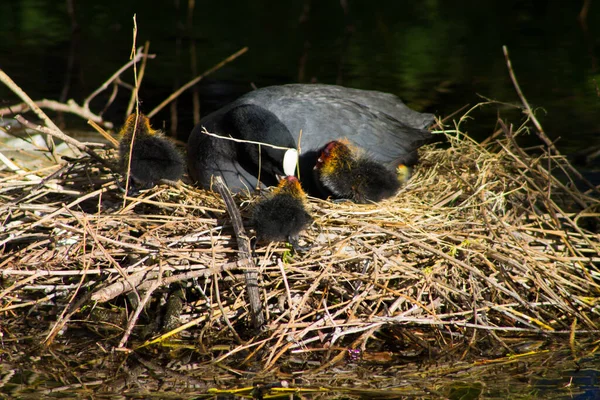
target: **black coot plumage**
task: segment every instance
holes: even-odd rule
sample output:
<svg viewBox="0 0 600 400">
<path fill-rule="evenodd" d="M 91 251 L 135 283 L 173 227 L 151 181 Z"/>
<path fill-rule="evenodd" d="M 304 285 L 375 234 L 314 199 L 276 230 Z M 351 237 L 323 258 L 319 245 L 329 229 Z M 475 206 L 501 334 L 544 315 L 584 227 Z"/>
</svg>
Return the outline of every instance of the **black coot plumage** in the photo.
<svg viewBox="0 0 600 400">
<path fill-rule="evenodd" d="M 275 114 L 267 110 L 262 110 L 257 113 L 253 105 L 245 104 L 241 104 L 224 109 L 221 118 L 206 117 L 193 131 L 188 141 L 188 172 L 193 182 L 205 188 L 210 188 L 213 175 L 221 175 L 230 190 L 235 191 L 256 189 L 259 176 L 262 184 L 266 186 L 273 186 L 277 184 L 277 176 L 284 176 L 283 163 L 285 150 L 248 143 L 238 142 L 214 137 L 201 133 L 202 127 L 206 128 L 208 132 L 215 133 L 221 136 L 272 144 L 280 147 L 295 148 L 296 144 L 291 134 Z"/>
<path fill-rule="evenodd" d="M 324 146 L 315 166 L 316 180 L 324 196 L 332 196 L 339 199 L 347 199 L 359 203 L 377 202 L 394 195 L 400 187 L 401 181 L 397 174 L 391 171 L 381 164 L 358 154 L 347 144 L 340 141 L 332 141 Z"/>
<path fill-rule="evenodd" d="M 285 176 L 280 182 L 273 192 L 269 194 L 266 198 L 258 202 L 253 209 L 252 222 L 256 231 L 257 242 L 288 241 L 296 250 L 301 249 L 298 245 L 298 234 L 313 220 L 305 207 L 306 196 L 298 179 L 292 176 Z"/>
<path fill-rule="evenodd" d="M 380 92 L 346 88 L 332 85 L 310 84 L 293 84 L 280 86 L 272 86 L 250 92 L 228 105 L 203 118 L 190 135 L 187 148 L 190 178 L 201 186 L 208 187 L 211 174 L 222 175 L 230 188 L 235 191 L 256 186 L 259 168 L 257 160 L 246 145 L 208 137 L 201 132 L 203 125 L 210 132 L 238 138 L 253 140 L 261 139 L 269 143 L 295 148 L 302 130 L 300 165 L 301 177 L 310 194 L 318 194 L 312 182 L 306 180 L 311 174 L 321 149 L 330 141 L 344 139 L 364 152 L 370 159 L 383 165 L 393 172 L 399 164 L 412 165 L 417 161 L 417 149 L 430 140 L 431 134 L 425 128 L 433 122 L 433 115 L 420 113 L 410 109 L 395 95 Z M 264 157 L 261 161 L 261 181 L 274 180 L 266 171 L 268 162 Z M 232 111 L 245 105 L 242 118 Z M 250 121 L 259 121 L 250 129 L 243 129 Z M 280 156 L 278 152 L 273 169 L 277 169 Z"/>
<path fill-rule="evenodd" d="M 133 113 L 128 117 L 120 132 L 121 140 L 119 145 L 120 167 L 125 175 L 130 167 L 130 175 L 134 182 L 143 188 L 152 187 L 162 179 L 174 181 L 180 179 L 184 171 L 184 158 L 170 141 L 164 137 L 161 131 L 155 130 L 151 127 L 149 120 L 145 115 Z"/>
</svg>

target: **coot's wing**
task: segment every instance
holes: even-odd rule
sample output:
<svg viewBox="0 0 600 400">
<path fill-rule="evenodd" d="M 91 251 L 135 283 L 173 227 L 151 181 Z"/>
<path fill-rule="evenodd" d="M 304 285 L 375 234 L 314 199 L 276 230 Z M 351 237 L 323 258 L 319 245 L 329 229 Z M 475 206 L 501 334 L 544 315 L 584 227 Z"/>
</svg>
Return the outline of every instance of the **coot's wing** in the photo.
<svg viewBox="0 0 600 400">
<path fill-rule="evenodd" d="M 335 85 L 311 84 L 291 84 L 282 86 L 283 90 L 293 93 L 302 93 L 307 96 L 321 96 L 334 99 L 345 99 L 364 106 L 372 110 L 376 110 L 386 114 L 408 126 L 420 129 L 426 128 L 433 123 L 434 119 L 433 114 L 423 113 L 413 110 L 404 104 L 400 98 L 393 94 L 376 91 L 349 88 Z"/>
</svg>

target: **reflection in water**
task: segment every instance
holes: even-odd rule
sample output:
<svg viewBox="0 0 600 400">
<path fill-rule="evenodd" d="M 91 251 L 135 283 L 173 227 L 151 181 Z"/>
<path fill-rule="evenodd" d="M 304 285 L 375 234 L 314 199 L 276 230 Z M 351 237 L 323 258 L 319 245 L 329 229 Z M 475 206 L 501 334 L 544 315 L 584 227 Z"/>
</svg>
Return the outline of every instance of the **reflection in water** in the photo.
<svg viewBox="0 0 600 400">
<path fill-rule="evenodd" d="M 588 368 L 584 369 L 563 371 L 560 377 L 551 379 L 538 377 L 533 379 L 533 385 L 538 391 L 539 398 L 551 398 L 551 395 L 555 394 L 558 388 L 563 388 L 571 392 L 571 399 L 578 400 L 594 400 L 600 398 L 600 373 L 599 369 Z"/>
<path fill-rule="evenodd" d="M 131 397 L 141 396 L 145 398 L 151 393 L 156 398 L 185 399 L 206 394 L 209 389 L 238 389 L 237 393 L 251 396 L 256 387 L 262 387 L 268 394 L 268 387 L 281 387 L 282 381 L 296 390 L 296 394 L 310 397 L 320 393 L 325 398 L 442 398 L 461 400 L 486 398 L 495 399 L 522 398 L 592 400 L 600 398 L 600 373 L 597 368 L 598 357 L 582 358 L 576 365 L 571 359 L 570 350 L 534 353 L 515 361 L 508 357 L 498 364 L 482 362 L 459 362 L 445 363 L 440 360 L 423 360 L 418 363 L 371 364 L 348 361 L 341 364 L 338 370 L 324 372 L 306 378 L 284 379 L 269 374 L 254 382 L 250 377 L 227 377 L 227 371 L 220 371 L 210 363 L 191 363 L 187 365 L 174 360 L 166 368 L 158 365 L 156 354 L 144 355 L 142 350 L 129 355 L 104 352 L 92 356 L 93 350 L 85 350 L 81 344 L 73 343 L 79 352 L 71 348 L 73 360 L 69 371 L 59 371 L 56 367 L 56 358 L 49 354 L 38 357 L 28 357 L 17 365 L 5 359 L 0 365 L 0 394 L 14 398 L 37 398 L 41 395 L 59 395 L 62 399 L 127 393 Z M 361 389 L 347 382 L 353 372 L 359 380 L 370 384 Z M 69 352 L 69 348 L 61 350 L 61 356 Z M 77 383 L 64 384 L 73 380 L 76 375 Z M 102 366 L 90 369 L 89 365 Z M 78 363 L 82 358 L 88 363 Z"/>
</svg>

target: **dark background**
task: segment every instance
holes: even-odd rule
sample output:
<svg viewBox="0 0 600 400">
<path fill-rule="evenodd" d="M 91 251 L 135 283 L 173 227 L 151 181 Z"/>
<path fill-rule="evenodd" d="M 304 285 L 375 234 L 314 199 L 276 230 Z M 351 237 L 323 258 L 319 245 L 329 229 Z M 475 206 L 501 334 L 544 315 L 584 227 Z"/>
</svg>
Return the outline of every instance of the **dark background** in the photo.
<svg viewBox="0 0 600 400">
<path fill-rule="evenodd" d="M 579 18 L 585 0 L 555 1 L 494 0 L 490 1 L 306 0 L 196 1 L 192 10 L 187 0 L 152 2 L 106 0 L 101 2 L 42 0 L 0 1 L 0 67 L 34 99 L 73 99 L 80 102 L 129 59 L 132 43 L 133 14 L 137 16 L 139 46 L 149 39 L 150 52 L 158 56 L 149 63 L 140 93 L 143 111 L 150 111 L 176 88 L 244 46 L 249 46 L 248 52 L 195 87 L 203 115 L 256 87 L 295 82 L 335 83 L 351 87 L 380 90 L 397 94 L 413 108 L 446 116 L 466 105 L 481 102 L 479 95 L 514 104 L 520 103 L 508 75 L 501 45 L 508 45 L 514 69 L 524 92 L 548 134 L 555 139 L 560 150 L 569 154 L 600 145 L 598 70 L 600 27 L 600 2 L 590 1 L 584 24 Z M 472 113 L 473 118 L 462 128 L 480 140 L 493 132 L 498 113 L 518 125 L 524 118 L 520 112 L 507 106 L 490 106 Z M 177 100 L 177 136 L 184 141 L 193 125 L 191 89 Z M 129 93 L 121 89 L 118 97 L 103 115 L 117 125 L 122 124 Z M 153 119 L 154 126 L 172 127 L 172 111 L 167 107 Z M 3 86 L 0 90 L 0 107 L 19 102 L 16 96 Z M 92 110 L 99 113 L 104 107 L 108 92 L 92 102 Z M 67 119 L 68 127 L 85 124 L 81 119 Z M 133 74 L 130 69 L 122 78 L 133 83 Z"/>
</svg>

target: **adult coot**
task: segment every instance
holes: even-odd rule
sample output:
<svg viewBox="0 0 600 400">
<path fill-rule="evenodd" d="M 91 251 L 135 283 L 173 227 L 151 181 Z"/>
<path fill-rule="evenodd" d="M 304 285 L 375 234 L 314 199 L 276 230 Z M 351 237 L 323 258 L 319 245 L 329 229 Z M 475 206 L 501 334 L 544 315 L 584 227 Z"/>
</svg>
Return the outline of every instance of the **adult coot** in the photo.
<svg viewBox="0 0 600 400">
<path fill-rule="evenodd" d="M 321 150 L 328 142 L 344 139 L 361 150 L 369 159 L 382 164 L 393 172 L 399 164 L 412 165 L 417 161 L 417 149 L 431 139 L 431 135 L 425 128 L 433 122 L 433 115 L 420 113 L 410 109 L 395 95 L 374 91 L 354 89 L 331 85 L 311 84 L 292 84 L 280 86 L 272 86 L 250 92 L 228 105 L 204 117 L 191 133 L 187 146 L 189 174 L 192 180 L 203 187 L 210 187 L 211 175 L 220 174 L 233 191 L 256 188 L 260 164 L 261 182 L 268 185 L 277 181 L 272 172 L 280 172 L 283 151 L 261 146 L 260 158 L 257 146 L 215 138 L 202 133 L 202 126 L 212 133 L 243 139 L 266 142 L 286 147 L 295 147 L 302 130 L 300 163 L 301 179 L 311 195 L 320 195 L 318 188 L 310 179 Z"/>
<path fill-rule="evenodd" d="M 123 174 L 127 174 L 128 169 L 134 182 L 143 188 L 151 187 L 162 179 L 177 181 L 184 173 L 184 160 L 182 156 L 171 142 L 163 136 L 161 132 L 152 128 L 146 115 L 133 113 L 128 117 L 120 132 L 121 138 L 119 146 L 120 164 Z"/>
</svg>

